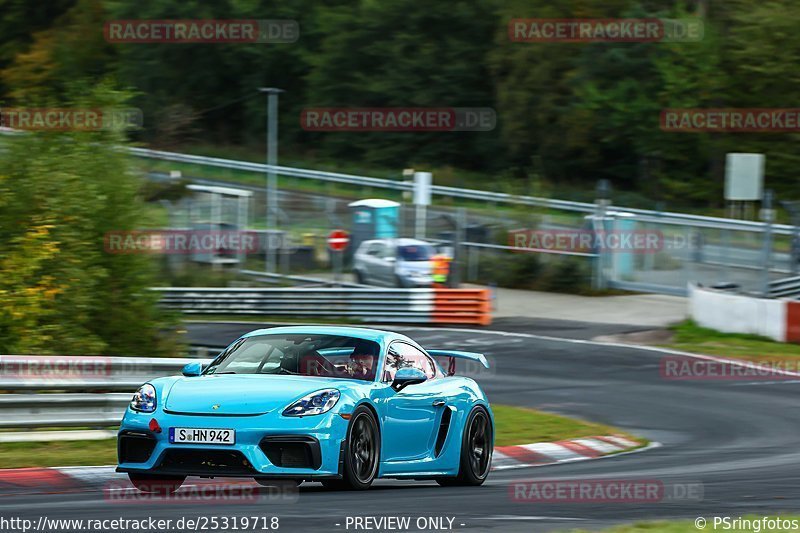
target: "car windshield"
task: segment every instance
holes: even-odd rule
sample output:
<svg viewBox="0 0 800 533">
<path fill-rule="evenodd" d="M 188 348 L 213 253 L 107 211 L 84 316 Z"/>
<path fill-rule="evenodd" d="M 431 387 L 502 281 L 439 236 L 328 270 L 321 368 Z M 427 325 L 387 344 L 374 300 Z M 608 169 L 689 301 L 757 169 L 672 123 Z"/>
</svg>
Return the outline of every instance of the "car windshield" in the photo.
<svg viewBox="0 0 800 533">
<path fill-rule="evenodd" d="M 433 247 L 428 245 L 406 245 L 398 247 L 398 255 L 402 260 L 409 261 L 429 261 L 435 254 Z"/>
<path fill-rule="evenodd" d="M 239 339 L 215 359 L 204 374 L 279 374 L 366 380 L 371 382 L 375 377 L 380 348 L 376 342 L 349 336 L 293 334 L 270 334 Z"/>
</svg>

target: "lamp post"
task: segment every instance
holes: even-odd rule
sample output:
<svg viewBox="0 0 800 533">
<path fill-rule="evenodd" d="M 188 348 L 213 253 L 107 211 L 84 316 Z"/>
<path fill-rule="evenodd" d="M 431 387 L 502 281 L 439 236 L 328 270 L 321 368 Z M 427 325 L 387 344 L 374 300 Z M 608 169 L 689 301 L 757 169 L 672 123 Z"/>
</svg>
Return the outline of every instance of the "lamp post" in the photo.
<svg viewBox="0 0 800 533">
<path fill-rule="evenodd" d="M 277 230 L 278 197 L 277 176 L 275 170 L 277 163 L 278 131 L 277 115 L 278 111 L 278 94 L 284 92 L 281 88 L 261 87 L 258 92 L 267 93 L 267 156 L 266 199 L 265 204 L 266 210 L 265 253 L 265 271 L 272 274 L 276 269 L 275 252 L 271 244 L 271 231 Z"/>
</svg>

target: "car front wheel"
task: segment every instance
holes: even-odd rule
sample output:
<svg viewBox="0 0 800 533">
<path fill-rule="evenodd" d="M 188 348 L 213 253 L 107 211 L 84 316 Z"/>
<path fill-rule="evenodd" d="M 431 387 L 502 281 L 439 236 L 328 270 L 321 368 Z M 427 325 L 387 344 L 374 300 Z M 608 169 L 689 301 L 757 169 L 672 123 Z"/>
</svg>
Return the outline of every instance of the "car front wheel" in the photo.
<svg viewBox="0 0 800 533">
<path fill-rule="evenodd" d="M 380 436 L 377 423 L 371 410 L 366 407 L 362 406 L 355 410 L 351 418 L 347 433 L 342 480 L 323 481 L 325 488 L 351 490 L 364 490 L 370 487 L 377 475 L 380 455 Z"/>
</svg>

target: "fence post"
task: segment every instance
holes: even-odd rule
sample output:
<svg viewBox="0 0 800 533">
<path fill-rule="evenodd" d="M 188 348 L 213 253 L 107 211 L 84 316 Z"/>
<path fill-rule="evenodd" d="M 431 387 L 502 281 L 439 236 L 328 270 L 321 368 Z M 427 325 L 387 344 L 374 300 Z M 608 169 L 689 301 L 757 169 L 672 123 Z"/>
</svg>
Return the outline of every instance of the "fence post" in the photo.
<svg viewBox="0 0 800 533">
<path fill-rule="evenodd" d="M 468 260 L 467 277 L 467 281 L 475 282 L 478 278 L 479 261 L 480 247 L 471 246 L 467 248 Z"/>
<path fill-rule="evenodd" d="M 457 210 L 454 222 L 453 255 L 448 275 L 447 285 L 451 288 L 458 288 L 461 283 L 461 275 L 462 263 L 464 263 L 464 248 L 462 244 L 464 241 L 464 235 L 466 227 L 466 209 L 460 206 Z"/>
<path fill-rule="evenodd" d="M 782 200 L 780 203 L 789 213 L 793 227 L 792 229 L 789 259 L 789 268 L 791 276 L 798 276 L 798 264 L 800 261 L 800 211 L 798 208 L 800 202 Z"/>
<path fill-rule="evenodd" d="M 603 243 L 606 237 L 605 225 L 606 209 L 610 202 L 610 182 L 604 178 L 598 181 L 596 189 L 596 197 L 595 221 L 593 225 L 593 231 L 597 230 L 598 224 L 603 233 L 600 240 L 601 244 L 596 249 L 595 266 L 593 274 L 592 286 L 596 290 L 601 290 L 607 288 L 604 269 L 605 256 Z"/>
<path fill-rule="evenodd" d="M 685 226 L 685 239 L 686 247 L 684 259 L 684 262 L 686 274 L 686 280 L 687 284 L 696 282 L 695 277 L 694 261 L 695 257 L 693 253 L 693 232 L 691 226 Z"/>
<path fill-rule="evenodd" d="M 763 260 L 762 283 L 762 294 L 767 297 L 769 293 L 769 272 L 771 260 L 772 242 L 772 225 L 775 214 L 772 204 L 773 198 L 773 191 L 769 189 L 764 191 L 761 214 L 761 218 L 765 222 L 763 246 Z"/>
</svg>

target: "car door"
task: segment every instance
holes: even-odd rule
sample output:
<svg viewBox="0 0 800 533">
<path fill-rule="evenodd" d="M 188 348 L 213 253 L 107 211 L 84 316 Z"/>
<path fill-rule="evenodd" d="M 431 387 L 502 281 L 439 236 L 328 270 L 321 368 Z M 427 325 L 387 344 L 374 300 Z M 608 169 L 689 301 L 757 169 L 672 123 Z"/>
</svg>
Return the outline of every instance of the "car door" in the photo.
<svg viewBox="0 0 800 533">
<path fill-rule="evenodd" d="M 436 366 L 427 354 L 408 343 L 397 341 L 390 345 L 381 377 L 383 383 L 390 384 L 397 369 L 408 366 L 413 366 L 425 372 L 428 379 L 423 383 L 410 385 L 399 391 L 389 389 L 386 401 L 386 416 L 383 428 L 383 456 L 385 461 L 390 462 L 422 460 L 431 456 L 441 415 L 446 406 L 446 400 L 442 395 L 444 387 Z"/>
<path fill-rule="evenodd" d="M 383 243 L 376 241 L 372 241 L 366 246 L 363 253 L 359 253 L 358 257 L 359 265 L 366 279 L 369 284 L 383 283 L 380 277 L 380 256 L 384 247 Z"/>
<path fill-rule="evenodd" d="M 380 272 L 379 276 L 382 282 L 383 283 L 389 286 L 396 286 L 395 271 L 397 258 L 396 255 L 396 246 L 392 241 L 387 241 L 383 247 L 379 254 L 379 266 Z"/>
</svg>

